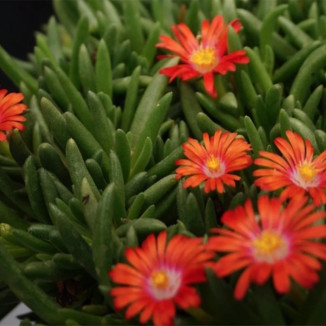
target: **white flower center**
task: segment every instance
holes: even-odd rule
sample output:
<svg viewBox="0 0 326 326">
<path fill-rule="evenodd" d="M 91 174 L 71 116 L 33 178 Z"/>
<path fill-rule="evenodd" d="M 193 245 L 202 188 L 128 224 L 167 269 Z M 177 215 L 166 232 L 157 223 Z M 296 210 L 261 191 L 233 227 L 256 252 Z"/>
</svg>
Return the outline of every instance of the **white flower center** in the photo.
<svg viewBox="0 0 326 326">
<path fill-rule="evenodd" d="M 305 189 L 309 187 L 317 187 L 320 183 L 320 181 L 318 177 L 318 171 L 317 169 L 313 167 L 311 163 L 302 163 L 293 171 L 291 179 L 296 185 Z"/>
<path fill-rule="evenodd" d="M 280 260 L 285 257 L 288 253 L 288 243 L 278 232 L 274 231 L 264 230 L 261 235 L 252 241 L 253 256 L 257 261 L 262 262 L 273 263 L 276 261 Z"/>
<path fill-rule="evenodd" d="M 203 167 L 203 171 L 206 176 L 210 178 L 217 178 L 224 174 L 225 172 L 225 166 L 223 162 L 217 157 L 211 154 L 206 160 L 206 161 Z"/>
<path fill-rule="evenodd" d="M 181 272 L 173 269 L 161 268 L 161 269 L 153 271 L 147 283 L 148 288 L 148 292 L 157 300 L 169 299 L 175 296 L 179 289 L 181 284 L 182 277 Z"/>
</svg>

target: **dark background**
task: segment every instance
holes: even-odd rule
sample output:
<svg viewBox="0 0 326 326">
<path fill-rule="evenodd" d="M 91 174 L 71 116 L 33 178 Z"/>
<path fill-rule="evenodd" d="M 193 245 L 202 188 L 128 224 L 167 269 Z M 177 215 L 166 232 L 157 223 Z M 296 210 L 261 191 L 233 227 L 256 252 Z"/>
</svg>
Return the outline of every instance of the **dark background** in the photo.
<svg viewBox="0 0 326 326">
<path fill-rule="evenodd" d="M 27 54 L 34 51 L 35 39 L 34 35 L 35 31 L 41 30 L 43 25 L 45 24 L 53 13 L 53 9 L 51 0 L 0 0 L 0 44 L 10 55 L 23 60 L 27 60 Z M 17 91 L 18 89 L 4 74 L 0 68 L 0 88 L 5 88 L 9 91 Z"/>
</svg>

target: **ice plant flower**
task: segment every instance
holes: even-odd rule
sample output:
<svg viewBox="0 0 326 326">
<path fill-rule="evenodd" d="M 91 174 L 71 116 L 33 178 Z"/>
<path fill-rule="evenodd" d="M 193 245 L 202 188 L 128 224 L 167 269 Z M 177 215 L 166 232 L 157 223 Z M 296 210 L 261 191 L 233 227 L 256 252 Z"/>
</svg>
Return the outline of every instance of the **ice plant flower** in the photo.
<svg viewBox="0 0 326 326">
<path fill-rule="evenodd" d="M 224 277 L 239 270 L 244 269 L 239 278 L 235 288 L 234 295 L 236 299 L 242 299 L 246 293 L 251 281 L 261 285 L 272 276 L 275 289 L 280 294 L 287 293 L 290 289 L 290 278 L 305 288 L 311 288 L 319 279 L 317 272 L 322 266 L 318 258 L 326 261 L 326 245 L 316 240 L 326 237 L 326 225 L 322 224 L 316 225 L 321 219 L 325 218 L 326 214 L 324 211 L 316 211 L 313 204 L 306 205 L 309 198 L 305 197 L 292 199 L 285 208 L 279 198 L 269 198 L 265 195 L 258 198 L 258 215 L 254 212 L 251 201 L 247 200 L 244 206 L 239 206 L 234 210 L 226 211 L 222 217 L 222 221 L 228 228 L 211 229 L 219 234 L 210 237 L 207 245 L 209 249 L 219 252 L 227 252 L 227 254 L 220 258 L 213 269 L 219 277 Z"/>
<path fill-rule="evenodd" d="M 273 141 L 283 155 L 283 157 L 275 153 L 264 151 L 259 152 L 260 157 L 254 160 L 255 164 L 262 167 L 257 169 L 253 172 L 254 176 L 258 177 L 255 181 L 255 185 L 263 190 L 272 191 L 285 187 L 279 198 L 284 200 L 293 196 L 300 196 L 308 193 L 311 197 L 316 205 L 326 203 L 326 151 L 322 152 L 319 156 L 313 158 L 314 150 L 310 141 L 302 138 L 299 134 L 288 130 L 286 133 L 288 140 L 278 137 Z"/>
<path fill-rule="evenodd" d="M 187 143 L 183 143 L 184 154 L 188 159 L 179 159 L 174 163 L 181 166 L 176 169 L 177 174 L 176 178 L 179 179 L 183 177 L 187 177 L 183 184 L 184 188 L 198 186 L 205 181 L 204 191 L 207 193 L 216 190 L 220 193 L 225 192 L 224 185 L 235 187 L 235 181 L 240 179 L 240 177 L 229 172 L 245 169 L 252 164 L 252 159 L 247 153 L 252 147 L 242 138 L 237 138 L 237 134 L 221 130 L 217 130 L 211 138 L 207 133 L 203 134 L 204 145 L 202 145 L 195 139 L 189 138 Z"/>
<path fill-rule="evenodd" d="M 164 35 L 160 36 L 160 42 L 156 46 L 173 52 L 170 57 L 178 56 L 182 64 L 164 68 L 159 72 L 170 77 L 170 83 L 178 76 L 183 80 L 188 80 L 199 76 L 203 76 L 204 84 L 206 91 L 213 97 L 217 97 L 217 93 L 214 84 L 214 73 L 225 75 L 229 71 L 235 71 L 236 68 L 235 63 L 244 64 L 250 62 L 244 50 L 239 50 L 226 54 L 228 50 L 227 39 L 229 25 L 238 33 L 242 26 L 238 20 L 234 20 L 229 24 L 225 24 L 223 17 L 217 14 L 210 24 L 208 20 L 203 21 L 201 29 L 201 34 L 196 38 L 188 27 L 188 26 L 182 23 L 177 25 L 172 26 L 173 32 L 178 40 L 178 42 L 168 36 Z"/>
<path fill-rule="evenodd" d="M 27 110 L 27 106 L 21 102 L 24 97 L 22 93 L 11 93 L 7 94 L 8 91 L 5 89 L 0 89 L 0 141 L 5 141 L 7 138 L 6 132 L 16 128 L 20 130 L 24 130 L 24 125 L 20 123 L 26 120 L 21 114 L 26 110 Z"/>
<path fill-rule="evenodd" d="M 114 305 L 117 310 L 126 309 L 125 314 L 126 320 L 139 314 L 139 319 L 141 323 L 147 323 L 151 318 L 155 325 L 172 325 L 176 310 L 175 305 L 185 309 L 192 307 L 198 307 L 202 301 L 195 288 L 190 285 L 205 281 L 205 274 L 204 267 L 214 255 L 214 253 L 206 251 L 201 238 L 191 238 L 181 235 L 176 235 L 167 241 L 167 232 L 163 231 L 156 237 L 152 234 L 147 237 L 140 247 L 132 248 L 128 248 L 125 253 L 128 264 L 123 263 L 119 263 L 108 273 L 114 283 L 119 284 L 119 286 L 113 288 L 110 293 L 114 298 Z"/>
</svg>

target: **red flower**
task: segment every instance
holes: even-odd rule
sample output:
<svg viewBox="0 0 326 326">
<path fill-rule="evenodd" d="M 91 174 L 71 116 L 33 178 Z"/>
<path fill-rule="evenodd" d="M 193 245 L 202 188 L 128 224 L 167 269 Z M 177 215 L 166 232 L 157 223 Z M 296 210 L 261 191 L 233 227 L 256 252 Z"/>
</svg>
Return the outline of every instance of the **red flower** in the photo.
<svg viewBox="0 0 326 326">
<path fill-rule="evenodd" d="M 189 176 L 183 183 L 184 188 L 195 187 L 205 182 L 204 189 L 206 193 L 216 190 L 220 193 L 224 193 L 224 184 L 235 187 L 235 181 L 240 179 L 240 177 L 229 172 L 243 169 L 252 164 L 252 159 L 246 152 L 251 150 L 251 146 L 242 138 L 237 138 L 237 133 L 230 133 L 226 131 L 223 133 L 219 129 L 210 139 L 207 133 L 203 133 L 204 146 L 199 143 L 196 139 L 189 138 L 187 143 L 183 143 L 184 154 L 189 159 L 181 159 L 176 161 L 176 165 L 182 165 L 176 171 L 178 179 L 185 176 Z"/>
<path fill-rule="evenodd" d="M 212 230 L 220 234 L 209 238 L 207 248 L 219 252 L 229 252 L 219 259 L 214 268 L 216 273 L 219 277 L 224 277 L 245 267 L 237 283 L 234 294 L 236 299 L 243 299 L 251 281 L 261 285 L 272 275 L 274 286 L 279 293 L 286 293 L 290 290 L 291 278 L 305 288 L 311 288 L 319 279 L 317 272 L 322 266 L 318 259 L 326 260 L 326 245 L 316 240 L 326 237 L 326 225 L 319 225 L 315 224 L 326 216 L 324 211 L 313 212 L 316 207 L 312 204 L 306 205 L 308 197 L 292 199 L 286 207 L 282 207 L 282 201 L 278 198 L 269 199 L 266 195 L 258 198 L 258 216 L 253 210 L 252 204 L 249 199 L 244 206 L 239 206 L 235 210 L 226 212 L 222 217 L 222 222 L 230 229 L 222 228 Z"/>
<path fill-rule="evenodd" d="M 198 76 L 203 76 L 206 91 L 213 97 L 217 97 L 213 75 L 216 73 L 224 75 L 229 71 L 235 71 L 236 68 L 235 63 L 244 64 L 248 63 L 249 59 L 244 50 L 238 50 L 226 55 L 227 49 L 227 41 L 228 27 L 232 26 L 237 33 L 241 27 L 239 20 L 234 20 L 229 24 L 225 24 L 222 15 L 217 15 L 210 25 L 208 20 L 204 20 L 202 24 L 201 33 L 200 37 L 196 38 L 185 24 L 179 24 L 171 27 L 174 33 L 179 42 L 177 42 L 170 37 L 165 35 L 160 36 L 160 43 L 155 46 L 166 49 L 172 52 L 171 56 L 179 56 L 182 63 L 178 65 L 161 69 L 160 73 L 169 76 L 171 82 L 178 76 L 183 80 L 187 80 L 192 79 Z"/>
<path fill-rule="evenodd" d="M 24 97 L 22 93 L 10 93 L 6 95 L 8 91 L 5 89 L 1 89 L 0 92 L 0 141 L 6 141 L 7 137 L 5 132 L 16 128 L 20 130 L 24 130 L 24 126 L 20 123 L 26 120 L 21 114 L 28 108 L 25 104 L 19 102 L 23 100 Z"/>
<path fill-rule="evenodd" d="M 153 234 L 147 237 L 141 247 L 131 248 L 127 249 L 125 255 L 129 264 L 119 263 L 108 273 L 112 281 L 121 285 L 112 289 L 110 293 L 114 298 L 114 305 L 117 310 L 127 308 L 124 316 L 128 319 L 140 314 L 139 319 L 141 323 L 146 323 L 152 318 L 155 325 L 172 325 L 175 312 L 175 304 L 184 309 L 200 306 L 201 300 L 199 295 L 191 285 L 197 283 L 205 281 L 205 273 L 204 266 L 214 255 L 214 253 L 206 251 L 201 238 L 190 238 L 180 235 L 175 235 L 167 244 L 167 232 L 160 232 L 156 240 Z"/>
<path fill-rule="evenodd" d="M 258 177 L 255 181 L 255 185 L 260 187 L 263 190 L 273 191 L 285 187 L 280 196 L 282 200 L 295 196 L 301 196 L 308 193 L 312 198 L 316 206 L 326 202 L 326 150 L 314 159 L 313 156 L 314 150 L 309 140 L 303 140 L 299 134 L 287 130 L 286 135 L 289 141 L 278 137 L 273 141 L 283 155 L 283 158 L 277 154 L 264 151 L 259 152 L 261 158 L 257 158 L 254 162 L 255 164 L 264 167 L 253 171 L 254 176 Z"/>
</svg>

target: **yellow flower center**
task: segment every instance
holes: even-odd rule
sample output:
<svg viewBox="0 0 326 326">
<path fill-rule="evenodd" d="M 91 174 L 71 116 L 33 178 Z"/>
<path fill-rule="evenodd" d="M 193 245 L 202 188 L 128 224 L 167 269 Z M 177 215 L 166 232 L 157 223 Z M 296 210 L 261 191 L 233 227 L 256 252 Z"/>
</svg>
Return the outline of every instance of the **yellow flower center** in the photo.
<svg viewBox="0 0 326 326">
<path fill-rule="evenodd" d="M 305 181 L 309 181 L 308 182 L 313 180 L 318 171 L 315 168 L 311 167 L 311 164 L 304 164 L 298 168 L 300 175 Z"/>
<path fill-rule="evenodd" d="M 271 263 L 284 257 L 287 252 L 287 248 L 286 243 L 278 233 L 265 230 L 262 233 L 260 237 L 256 238 L 253 242 L 254 250 L 254 254 L 255 258 L 259 261 L 263 261 Z"/>
<path fill-rule="evenodd" d="M 203 48 L 201 44 L 200 47 L 191 55 L 190 60 L 195 66 L 197 70 L 201 72 L 202 73 L 204 73 L 211 70 L 216 66 L 217 62 L 218 61 L 216 56 L 215 49 L 211 47 L 207 47 Z"/>
<path fill-rule="evenodd" d="M 163 289 L 162 290 L 167 288 L 169 284 L 169 279 L 165 271 L 154 271 L 151 276 L 151 281 L 154 286 L 159 289 Z"/>
<path fill-rule="evenodd" d="M 256 239 L 254 242 L 254 244 L 257 250 L 264 254 L 269 254 L 273 252 L 278 249 L 281 245 L 282 244 L 282 240 L 279 235 L 271 233 L 268 231 L 263 231 L 263 232 L 260 238 Z"/>
<path fill-rule="evenodd" d="M 220 166 L 220 160 L 216 157 L 212 155 L 209 155 L 211 156 L 207 159 L 206 164 L 207 168 L 212 172 L 217 172 L 219 170 Z"/>
</svg>

